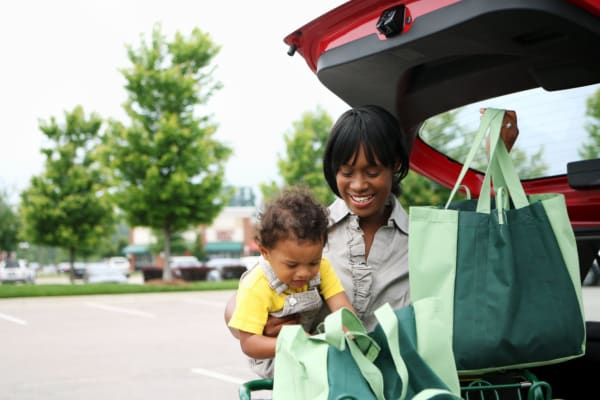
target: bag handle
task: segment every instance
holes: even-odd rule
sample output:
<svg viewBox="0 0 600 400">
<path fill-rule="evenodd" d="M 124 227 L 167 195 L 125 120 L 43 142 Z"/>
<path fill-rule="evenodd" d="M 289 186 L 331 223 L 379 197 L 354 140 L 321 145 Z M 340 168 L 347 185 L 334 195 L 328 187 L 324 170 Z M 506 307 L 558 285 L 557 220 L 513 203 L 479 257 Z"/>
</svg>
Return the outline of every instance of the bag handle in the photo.
<svg viewBox="0 0 600 400">
<path fill-rule="evenodd" d="M 494 115 L 486 109 L 481 119 L 478 131 L 474 139 L 471 147 L 461 170 L 445 206 L 444 208 L 447 209 L 452 201 L 458 189 L 461 185 L 465 175 L 471 165 L 476 153 L 483 142 L 483 141 L 491 120 Z"/>
<path fill-rule="evenodd" d="M 454 197 L 474 159 L 475 155 L 481 146 L 489 130 L 490 134 L 490 160 L 487 167 L 477 206 L 477 211 L 480 212 L 490 213 L 490 207 L 491 180 L 494 176 L 499 186 L 506 186 L 514 203 L 517 208 L 521 208 L 529 205 L 522 186 L 500 134 L 503 118 L 505 111 L 500 109 L 487 108 L 482 116 L 479 128 L 469 152 L 446 204 L 444 209 L 448 208 Z"/>
<path fill-rule="evenodd" d="M 388 302 L 382 306 L 375 310 L 374 314 L 384 332 L 396 370 L 402 386 L 401 396 L 399 400 L 405 400 L 409 381 L 408 369 L 401 355 L 400 348 L 397 317 Z"/>
<path fill-rule="evenodd" d="M 371 361 L 375 360 L 380 350 L 379 346 L 368 334 L 361 320 L 352 312 L 348 309 L 344 307 L 330 314 L 326 317 L 324 322 L 325 332 L 325 340 L 337 349 L 341 351 L 345 349 L 348 334 L 352 335 L 359 348 L 366 356 Z M 344 327 L 348 331 L 344 333 Z"/>
<path fill-rule="evenodd" d="M 344 307 L 332 313 L 327 316 L 324 321 L 325 333 L 317 336 L 323 337 L 326 342 L 338 350 L 343 352 L 347 347 L 360 371 L 378 400 L 385 400 L 383 376 L 378 368 L 373 362 L 379 353 L 380 347 L 368 334 L 360 319 L 351 311 Z"/>
<path fill-rule="evenodd" d="M 512 199 L 516 209 L 525 207 L 529 205 L 528 201 L 515 168 L 501 136 L 501 127 L 505 110 L 490 109 L 485 111 L 500 116 L 489 121 L 490 137 L 490 158 L 482 186 L 477 206 L 477 211 L 480 212 L 490 213 L 490 207 L 491 180 L 493 180 L 495 188 L 505 187 L 508 191 L 508 196 Z"/>
</svg>

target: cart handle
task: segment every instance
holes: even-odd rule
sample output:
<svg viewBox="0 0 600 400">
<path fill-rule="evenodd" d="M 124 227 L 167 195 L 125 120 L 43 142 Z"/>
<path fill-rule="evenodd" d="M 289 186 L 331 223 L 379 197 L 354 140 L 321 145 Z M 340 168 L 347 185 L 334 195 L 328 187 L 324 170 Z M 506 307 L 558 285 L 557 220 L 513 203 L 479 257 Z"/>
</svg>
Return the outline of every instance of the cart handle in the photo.
<svg viewBox="0 0 600 400">
<path fill-rule="evenodd" d="M 242 384 L 239 389 L 239 400 L 251 400 L 251 392 L 259 390 L 271 390 L 273 387 L 273 378 L 266 378 L 264 379 L 258 379 L 249 381 Z"/>
</svg>

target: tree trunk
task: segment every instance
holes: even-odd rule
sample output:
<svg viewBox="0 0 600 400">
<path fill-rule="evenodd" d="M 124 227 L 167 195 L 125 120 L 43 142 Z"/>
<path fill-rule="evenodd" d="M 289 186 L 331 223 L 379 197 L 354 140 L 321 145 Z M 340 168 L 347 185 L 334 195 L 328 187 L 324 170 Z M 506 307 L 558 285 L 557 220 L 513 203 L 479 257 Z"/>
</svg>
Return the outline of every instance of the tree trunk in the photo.
<svg viewBox="0 0 600 400">
<path fill-rule="evenodd" d="M 69 274 L 70 282 L 73 283 L 75 282 L 75 272 L 74 268 L 75 256 L 75 248 L 70 246 L 69 251 L 69 261 L 70 265 Z"/>
<path fill-rule="evenodd" d="M 170 265 L 170 230 L 167 226 L 163 228 L 164 242 L 164 254 L 163 277 L 163 281 L 169 281 L 173 280 L 172 272 Z"/>
</svg>

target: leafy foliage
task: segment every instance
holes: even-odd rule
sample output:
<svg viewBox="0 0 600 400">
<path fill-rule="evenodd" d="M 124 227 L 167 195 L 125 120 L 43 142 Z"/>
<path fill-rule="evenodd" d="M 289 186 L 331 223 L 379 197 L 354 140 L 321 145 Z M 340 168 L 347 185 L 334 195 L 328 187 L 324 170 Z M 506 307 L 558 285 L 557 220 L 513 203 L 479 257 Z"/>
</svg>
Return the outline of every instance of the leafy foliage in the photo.
<svg viewBox="0 0 600 400">
<path fill-rule="evenodd" d="M 420 133 L 421 138 L 429 145 L 453 159 L 459 162 L 464 162 L 471 147 L 476 131 L 470 131 L 458 122 L 458 116 L 461 110 L 454 110 L 429 118 Z M 543 160 L 543 154 L 544 148 L 540 147 L 537 151 L 529 156 L 522 150 L 515 146 L 511 151 L 511 157 L 516 170 L 521 179 L 543 176 L 548 167 Z M 473 168 L 484 171 L 488 162 L 486 154 L 483 150 L 476 153 L 472 165 Z"/>
<path fill-rule="evenodd" d="M 588 119 L 585 126 L 589 134 L 588 141 L 584 142 L 579 150 L 579 155 L 584 159 L 591 159 L 600 158 L 600 89 L 587 100 L 586 115 Z"/>
<path fill-rule="evenodd" d="M 195 113 L 199 105 L 205 104 L 214 92 L 222 87 L 219 82 L 213 82 L 210 62 L 220 49 L 208 35 L 195 28 L 187 38 L 177 32 L 173 41 L 168 42 L 161 32 L 160 25 L 155 25 L 149 44 L 143 40 L 138 48 L 128 46 L 128 54 L 131 66 L 121 71 L 126 80 L 128 99 L 123 107 L 131 120 L 129 126 L 113 120 L 105 140 L 102 153 L 107 166 L 111 168 L 116 187 L 114 198 L 129 224 L 135 226 L 147 226 L 161 231 L 164 239 L 164 256 L 167 261 L 170 255 L 170 241 L 173 234 L 199 224 L 210 224 L 229 200 L 230 191 L 224 189 L 224 165 L 232 150 L 214 138 L 217 127 L 209 115 L 197 116 Z M 167 263 L 164 269 L 164 280 L 171 280 L 171 273 Z"/>
<path fill-rule="evenodd" d="M 278 155 L 278 168 L 283 181 L 283 186 L 302 184 L 311 188 L 318 200 L 323 204 L 328 204 L 335 198 L 324 179 L 322 165 L 322 157 L 332 123 L 332 119 L 322 108 L 318 107 L 315 112 L 305 112 L 298 121 L 293 122 L 293 129 L 284 135 L 286 150 L 285 156 Z M 270 183 L 261 185 L 261 191 L 264 199 L 268 198 L 281 189 L 274 181 Z"/>
<path fill-rule="evenodd" d="M 103 120 L 98 115 L 93 113 L 87 119 L 82 106 L 77 106 L 70 112 L 65 112 L 65 123 L 60 125 L 53 116 L 49 122 L 40 122 L 40 129 L 48 138 L 51 145 L 41 150 L 46 157 L 45 170 L 41 175 L 32 177 L 30 187 L 21 194 L 21 213 L 24 223 L 24 238 L 35 244 L 65 248 L 68 252 L 72 268 L 77 253 L 85 254 L 90 252 L 112 233 L 114 227 L 113 220 L 113 209 L 107 195 L 107 184 L 101 166 L 98 162 L 95 152 Z"/>
<path fill-rule="evenodd" d="M 3 191 L 0 191 L 0 253 L 3 251 L 10 252 L 15 251 L 19 241 L 18 236 L 21 223 L 18 214 L 8 202 L 8 194 Z"/>
</svg>

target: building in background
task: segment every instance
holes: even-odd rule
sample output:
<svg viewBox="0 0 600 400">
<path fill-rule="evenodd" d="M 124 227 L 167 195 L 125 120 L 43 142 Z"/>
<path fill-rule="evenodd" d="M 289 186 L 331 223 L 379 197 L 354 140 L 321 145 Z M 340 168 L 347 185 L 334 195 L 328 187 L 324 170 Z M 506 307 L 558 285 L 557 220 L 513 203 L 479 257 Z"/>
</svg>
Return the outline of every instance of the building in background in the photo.
<svg viewBox="0 0 600 400">
<path fill-rule="evenodd" d="M 237 258 L 258 255 L 259 251 L 254 238 L 257 209 L 254 204 L 255 198 L 251 190 L 247 188 L 240 188 L 230 202 L 217 217 L 210 226 L 200 226 L 185 232 L 181 234 L 188 243 L 196 243 L 199 239 L 208 258 Z M 153 265 L 162 265 L 162 257 L 158 254 L 152 254 L 151 248 L 157 241 L 151 229 L 143 227 L 135 227 L 130 230 L 129 245 L 122 249 L 123 253 L 128 256 L 136 269 Z"/>
<path fill-rule="evenodd" d="M 258 254 L 258 248 L 254 240 L 254 225 L 256 221 L 256 208 L 252 206 L 233 206 L 231 207 L 225 207 L 215 220 L 211 226 L 204 226 L 200 228 L 200 234 L 205 252 L 209 258 L 225 257 L 226 258 L 238 258 L 244 256 L 249 256 Z"/>
</svg>

